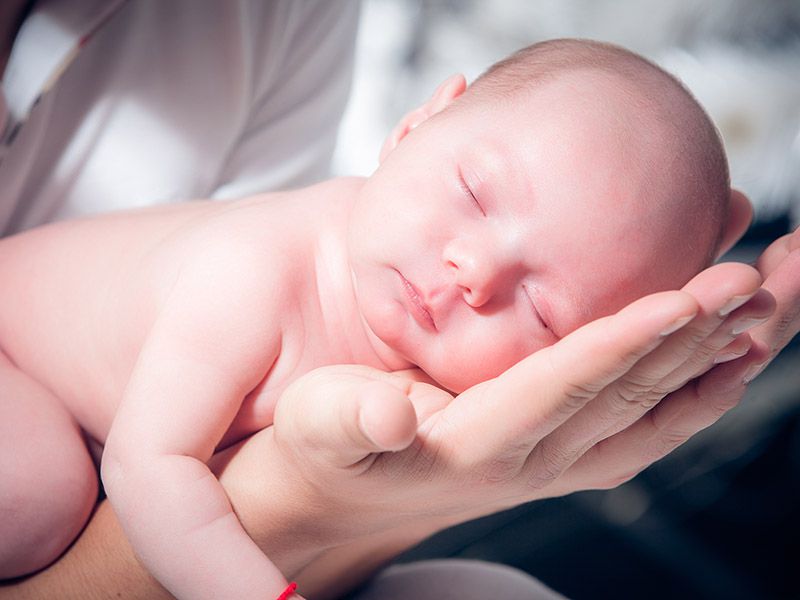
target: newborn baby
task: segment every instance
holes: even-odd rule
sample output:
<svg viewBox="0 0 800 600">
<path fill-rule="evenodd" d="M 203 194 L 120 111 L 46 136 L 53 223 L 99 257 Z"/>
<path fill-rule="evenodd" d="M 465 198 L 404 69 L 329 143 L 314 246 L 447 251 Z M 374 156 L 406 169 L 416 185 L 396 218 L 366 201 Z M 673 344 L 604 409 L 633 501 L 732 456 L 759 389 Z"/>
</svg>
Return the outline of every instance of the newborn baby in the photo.
<svg viewBox="0 0 800 600">
<path fill-rule="evenodd" d="M 467 90 L 460 75 L 446 81 L 426 104 L 408 115 L 387 140 L 379 169 L 368 179 L 336 179 L 305 189 L 226 202 L 195 202 L 51 225 L 0 241 L 0 383 L 5 451 L 0 455 L 5 493 L 0 496 L 0 576 L 11 577 L 37 570 L 56 558 L 81 530 L 96 499 L 96 476 L 83 436 L 103 449 L 101 472 L 107 494 L 137 554 L 157 579 L 178 598 L 277 598 L 287 582 L 245 532 L 206 463 L 213 452 L 271 424 L 275 403 L 287 385 L 313 368 L 334 363 L 360 363 L 392 371 L 417 366 L 455 393 L 492 376 L 589 321 L 614 312 L 643 294 L 679 287 L 712 261 L 724 230 L 729 190 L 726 160 L 714 128 L 692 97 L 672 77 L 626 50 L 594 42 L 563 40 L 533 45 L 494 66 Z M 32 428 L 47 428 L 63 462 L 41 462 L 36 473 L 16 467 L 15 454 L 36 455 L 25 435 Z"/>
</svg>

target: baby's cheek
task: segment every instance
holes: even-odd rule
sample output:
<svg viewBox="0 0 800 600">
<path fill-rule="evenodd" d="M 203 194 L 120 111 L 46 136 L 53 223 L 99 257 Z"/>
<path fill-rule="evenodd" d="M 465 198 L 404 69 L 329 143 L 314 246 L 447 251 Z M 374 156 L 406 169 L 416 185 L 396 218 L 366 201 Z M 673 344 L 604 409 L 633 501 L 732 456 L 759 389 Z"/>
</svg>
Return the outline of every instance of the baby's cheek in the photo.
<svg viewBox="0 0 800 600">
<path fill-rule="evenodd" d="M 503 334 L 497 330 L 490 335 L 478 336 L 468 336 L 449 346 L 444 345 L 437 354 L 436 364 L 424 370 L 442 385 L 455 392 L 460 392 L 476 384 L 497 376 L 527 356 L 546 345 L 542 342 L 521 336 L 516 332 Z"/>
</svg>

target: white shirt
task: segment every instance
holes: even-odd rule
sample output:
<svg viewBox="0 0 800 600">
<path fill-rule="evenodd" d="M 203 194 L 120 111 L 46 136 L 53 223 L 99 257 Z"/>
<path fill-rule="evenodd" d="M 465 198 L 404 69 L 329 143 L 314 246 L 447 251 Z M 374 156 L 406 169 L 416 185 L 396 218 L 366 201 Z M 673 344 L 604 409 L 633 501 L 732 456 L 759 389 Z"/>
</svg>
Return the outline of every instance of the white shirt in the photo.
<svg viewBox="0 0 800 600">
<path fill-rule="evenodd" d="M 17 121 L 24 122 L 0 155 L 0 234 L 5 235 L 47 222 L 93 213 L 203 197 L 223 198 L 306 184 L 325 177 L 351 80 L 359 4 L 354 0 L 319 1 L 297 0 L 39 0 L 26 19 L 15 40 L 3 81 L 5 134 L 7 143 Z M 55 84 L 33 105 L 40 92 L 66 64 Z M 83 36 L 94 31 L 86 44 L 69 60 Z"/>
</svg>

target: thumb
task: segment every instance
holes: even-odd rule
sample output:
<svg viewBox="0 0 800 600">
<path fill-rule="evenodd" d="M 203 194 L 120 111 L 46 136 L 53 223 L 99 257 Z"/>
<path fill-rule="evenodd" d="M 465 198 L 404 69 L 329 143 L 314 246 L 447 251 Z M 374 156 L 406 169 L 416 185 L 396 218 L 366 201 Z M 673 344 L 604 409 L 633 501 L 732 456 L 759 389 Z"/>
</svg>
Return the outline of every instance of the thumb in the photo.
<svg viewBox="0 0 800 600">
<path fill-rule="evenodd" d="M 358 426 L 353 431 L 350 437 L 358 445 L 362 437 L 372 442 L 371 452 L 402 450 L 410 445 L 414 438 L 417 425 L 417 418 L 411 400 L 395 387 L 384 381 L 373 381 L 364 384 L 356 393 L 356 398 Z M 369 447 L 368 443 L 362 447 Z"/>
<path fill-rule="evenodd" d="M 301 463 L 312 461 L 323 467 L 349 468 L 374 453 L 401 450 L 409 446 L 414 439 L 417 425 L 416 413 L 407 393 L 410 383 L 386 373 L 366 367 L 346 365 L 318 369 L 299 379 L 286 389 L 276 406 L 274 428 L 276 441 Z"/>
</svg>

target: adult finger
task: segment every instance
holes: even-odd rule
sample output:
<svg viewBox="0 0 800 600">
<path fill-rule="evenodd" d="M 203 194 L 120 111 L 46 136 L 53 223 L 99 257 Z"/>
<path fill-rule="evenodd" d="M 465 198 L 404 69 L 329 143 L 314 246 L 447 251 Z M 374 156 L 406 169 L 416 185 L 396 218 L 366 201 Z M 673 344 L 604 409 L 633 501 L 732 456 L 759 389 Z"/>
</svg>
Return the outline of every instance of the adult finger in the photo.
<svg viewBox="0 0 800 600">
<path fill-rule="evenodd" d="M 712 361 L 715 354 L 733 340 L 735 335 L 714 336 L 727 316 L 758 292 L 761 279 L 756 270 L 743 264 L 719 264 L 698 275 L 683 289 L 698 299 L 699 310 L 697 316 L 683 328 L 669 336 L 657 349 L 642 358 L 623 375 L 611 383 L 591 402 L 539 444 L 531 459 L 545 461 L 548 456 L 571 456 L 575 458 L 598 441 L 626 428 L 670 392 L 697 375 Z M 715 340 L 712 345 L 707 341 L 711 338 Z M 741 307 L 738 312 L 748 309 Z"/>
<path fill-rule="evenodd" d="M 730 327 L 723 330 L 722 335 L 715 335 L 732 312 L 737 311 L 737 322 L 745 315 L 753 313 L 753 303 L 749 301 L 759 290 L 762 280 L 757 270 L 747 265 L 736 263 L 721 263 L 713 266 L 697 275 L 683 287 L 683 291 L 692 294 L 698 301 L 699 309 L 697 317 L 679 332 L 669 338 L 659 349 L 639 362 L 626 378 L 617 382 L 617 396 L 625 407 L 638 390 L 653 396 L 647 400 L 655 401 L 699 373 L 715 354 L 735 338 Z"/>
<path fill-rule="evenodd" d="M 785 240 L 783 249 L 785 253 L 780 256 L 780 260 L 773 264 L 777 252 L 769 256 L 767 251 L 759 262 L 759 266 L 769 273 L 762 286 L 774 296 L 777 304 L 773 317 L 751 332 L 752 337 L 769 346 L 770 350 L 769 362 L 800 330 L 800 229 Z"/>
<path fill-rule="evenodd" d="M 756 267 L 766 279 L 790 252 L 800 248 L 800 227 L 793 232 L 784 235 L 772 242 L 762 253 L 757 260 Z"/>
<path fill-rule="evenodd" d="M 738 240 L 742 237 L 752 221 L 753 215 L 753 208 L 748 198 L 741 192 L 735 189 L 731 189 L 729 208 L 727 220 L 723 227 L 723 234 L 716 258 L 719 258 L 733 247 Z"/>
<path fill-rule="evenodd" d="M 744 333 L 739 335 L 730 343 L 719 351 L 713 360 L 713 364 L 720 364 L 741 358 L 749 351 L 752 345 L 752 340 L 748 334 Z M 709 365 L 710 369 L 714 365 Z"/>
<path fill-rule="evenodd" d="M 775 310 L 776 302 L 772 294 L 763 289 L 758 289 L 746 303 L 723 319 L 719 316 L 710 317 L 711 321 L 716 319 L 719 323 L 714 330 L 687 342 L 688 347 L 693 341 L 696 345 L 686 361 L 666 376 L 659 382 L 658 387 L 669 392 L 676 390 L 685 383 L 708 370 L 717 360 L 720 353 L 724 351 L 741 335 L 767 321 Z M 741 345 L 737 347 L 743 356 L 746 349 Z"/>
<path fill-rule="evenodd" d="M 580 457 L 549 490 L 558 495 L 581 489 L 614 487 L 630 479 L 642 470 L 666 455 L 701 430 L 713 424 L 725 413 L 738 404 L 745 391 L 747 378 L 752 368 L 765 360 L 768 350 L 761 345 L 755 345 L 745 357 L 715 367 L 703 376 L 669 395 L 643 417 L 628 428 L 599 442 Z"/>
</svg>

